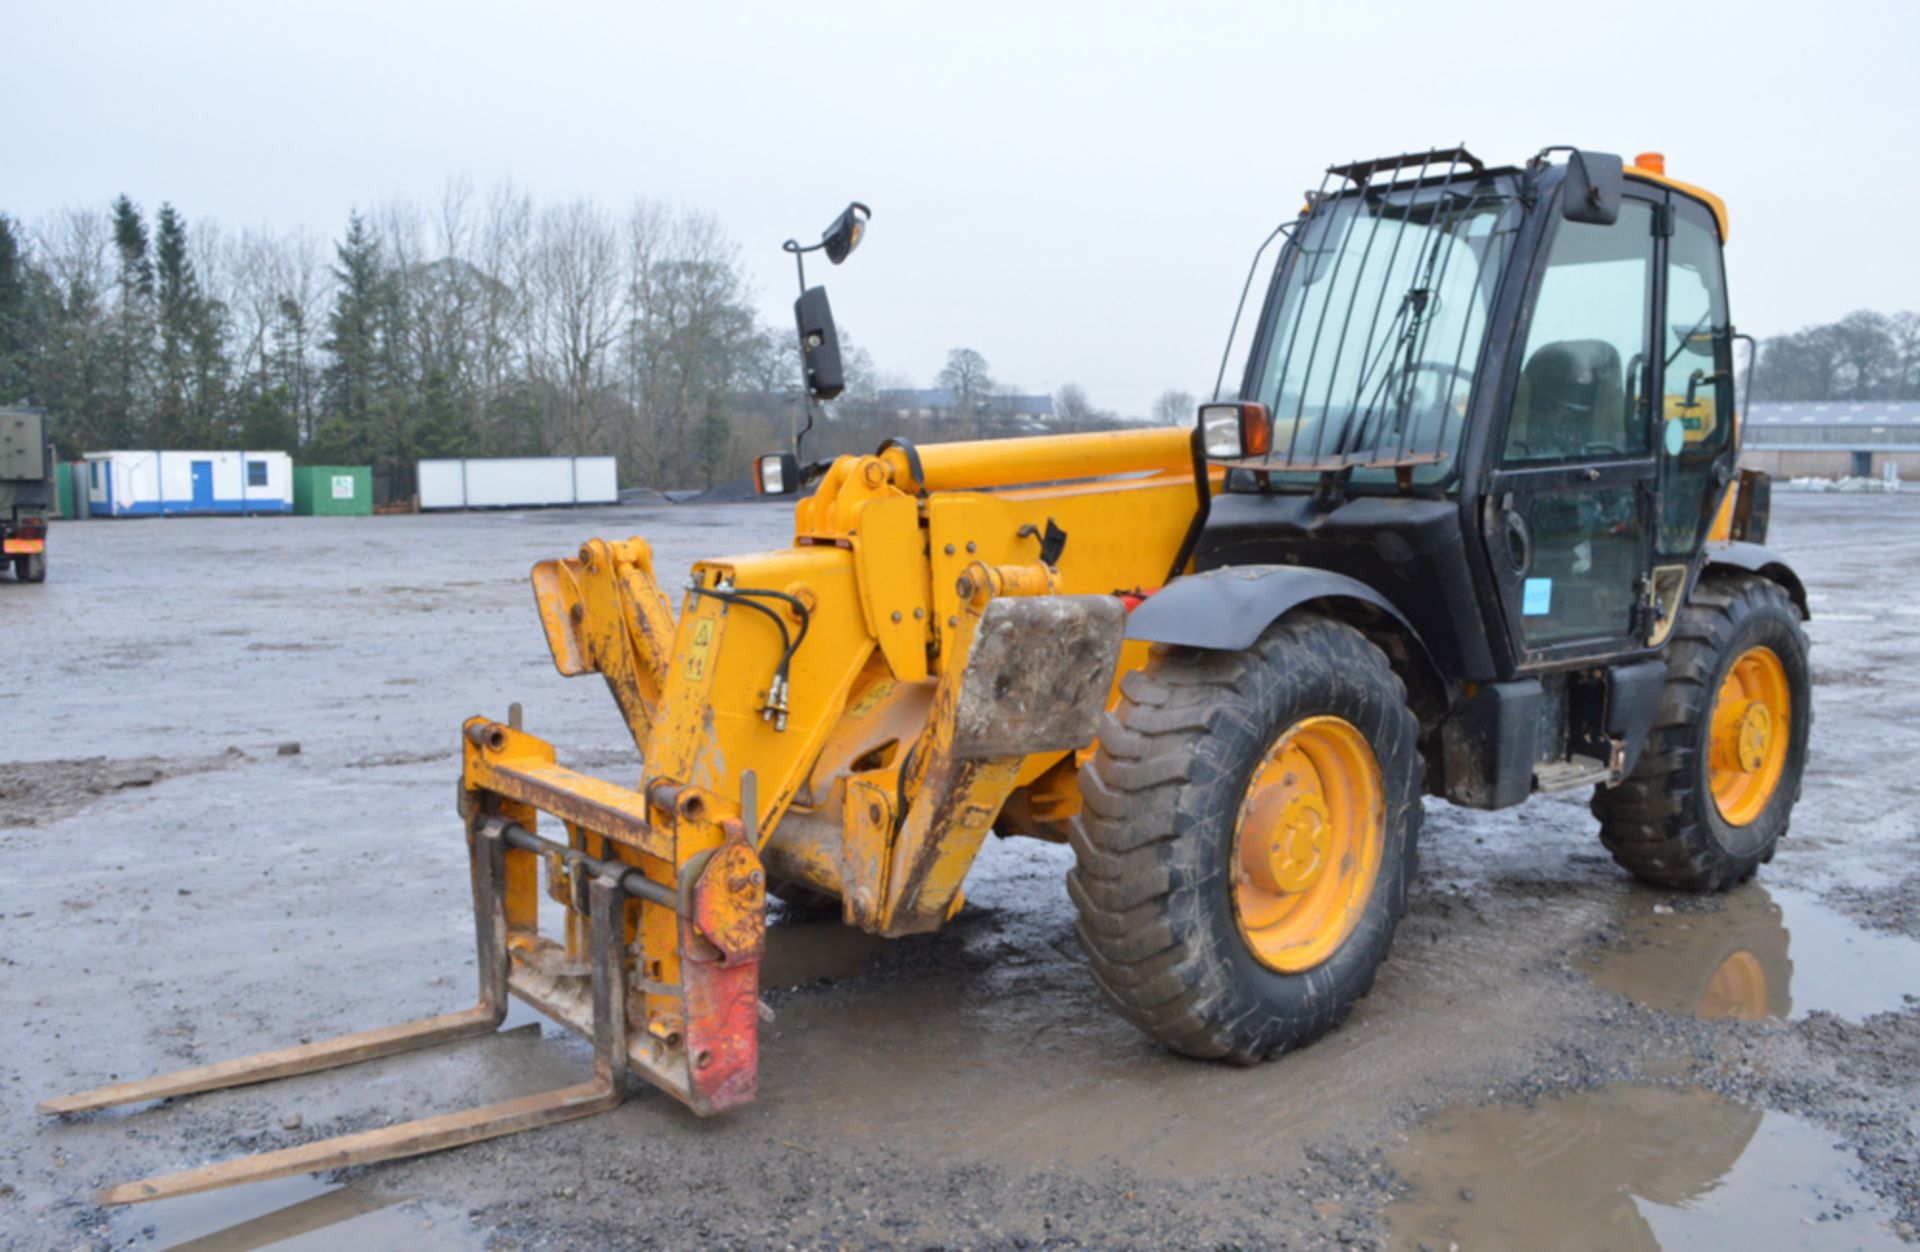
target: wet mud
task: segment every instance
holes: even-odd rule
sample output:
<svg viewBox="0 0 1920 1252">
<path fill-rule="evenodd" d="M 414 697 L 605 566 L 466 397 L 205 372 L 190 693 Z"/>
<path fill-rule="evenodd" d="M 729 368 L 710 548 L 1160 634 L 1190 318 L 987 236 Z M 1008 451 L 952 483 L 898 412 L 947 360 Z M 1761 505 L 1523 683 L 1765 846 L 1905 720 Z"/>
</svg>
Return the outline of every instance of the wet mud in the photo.
<svg viewBox="0 0 1920 1252">
<path fill-rule="evenodd" d="M 648 537 L 670 585 L 695 557 L 786 543 L 784 510 L 711 506 L 363 519 L 191 520 L 56 525 L 54 578 L 42 587 L 0 586 L 0 626 L 64 641 L 58 663 L 0 650 L 0 686 L 40 710 L 30 748 L 0 749 L 0 981 L 8 1016 L 0 1066 L 0 1247 L 215 1246 L 509 1247 L 1036 1247 L 1605 1246 L 1876 1247 L 1913 1242 L 1920 1217 L 1920 914 L 1920 691 L 1897 670 L 1920 653 L 1907 573 L 1920 562 L 1920 498 L 1779 496 L 1773 545 L 1800 565 L 1813 597 L 1818 720 L 1804 798 L 1780 854 L 1753 885 L 1707 900 L 1639 887 L 1601 849 L 1584 797 L 1549 797 L 1512 812 L 1472 814 L 1431 801 L 1407 917 L 1371 997 L 1326 1041 L 1253 1070 L 1190 1062 L 1155 1049 L 1102 1004 L 1073 942 L 1062 847 L 989 839 L 960 915 L 941 932 L 884 943 L 781 909 L 772 920 L 760 1101 L 730 1117 L 701 1122 L 647 1089 L 610 1114 L 427 1158 L 106 1212 L 87 1201 L 93 1186 L 578 1082 L 591 1062 L 585 1044 L 518 1007 L 499 1035 L 334 1073 L 55 1122 L 31 1110 L 46 1095 L 466 1005 L 474 984 L 468 879 L 453 799 L 460 720 L 517 702 L 569 765 L 630 782 L 638 762 L 602 683 L 560 679 L 547 656 L 523 572 L 595 535 Z M 86 611 L 113 596 L 145 605 L 139 619 Z"/>
<path fill-rule="evenodd" d="M 151 787 L 166 778 L 180 777 L 228 768 L 247 759 L 238 748 L 214 756 L 182 758 L 148 756 L 117 760 L 98 757 L 75 760 L 51 760 L 0 764 L 0 828 L 33 826 L 52 818 L 70 816 L 98 798 L 129 790 Z"/>
</svg>

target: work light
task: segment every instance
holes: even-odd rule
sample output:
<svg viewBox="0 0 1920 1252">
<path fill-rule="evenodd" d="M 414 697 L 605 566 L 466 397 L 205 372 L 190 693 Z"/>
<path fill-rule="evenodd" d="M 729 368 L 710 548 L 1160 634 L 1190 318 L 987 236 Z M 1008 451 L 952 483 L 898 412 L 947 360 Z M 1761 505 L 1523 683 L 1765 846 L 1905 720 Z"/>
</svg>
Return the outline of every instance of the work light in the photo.
<svg viewBox="0 0 1920 1252">
<path fill-rule="evenodd" d="M 1270 450 L 1271 430 L 1266 406 L 1253 402 L 1205 403 L 1199 407 L 1199 419 L 1206 456 L 1212 459 L 1239 459 L 1264 455 Z"/>
<path fill-rule="evenodd" d="M 796 456 L 791 452 L 762 455 L 756 459 L 754 482 L 756 493 L 764 495 L 778 495 L 791 494 L 799 489 L 801 482 L 800 470 Z"/>
</svg>

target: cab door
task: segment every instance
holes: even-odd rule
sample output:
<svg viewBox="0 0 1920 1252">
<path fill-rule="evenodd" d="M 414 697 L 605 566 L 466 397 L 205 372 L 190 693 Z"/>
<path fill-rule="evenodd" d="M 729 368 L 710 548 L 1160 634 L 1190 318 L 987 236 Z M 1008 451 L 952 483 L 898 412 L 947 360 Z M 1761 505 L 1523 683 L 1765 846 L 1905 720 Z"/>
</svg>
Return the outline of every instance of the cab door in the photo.
<svg viewBox="0 0 1920 1252">
<path fill-rule="evenodd" d="M 1655 553 L 1658 565 L 1686 568 L 1706 536 L 1724 489 L 1732 477 L 1736 455 L 1732 340 L 1718 224 L 1708 207 L 1684 195 L 1669 193 L 1671 234 L 1666 243 L 1664 305 L 1661 331 L 1659 440 L 1660 471 Z"/>
<path fill-rule="evenodd" d="M 1651 442 L 1653 408 L 1649 383 L 1655 313 L 1660 301 L 1660 202 L 1628 191 L 1615 222 L 1605 225 L 1557 220 L 1538 274 L 1503 438 L 1496 439 L 1481 522 L 1513 651 L 1522 670 L 1643 648 L 1645 639 L 1644 585 L 1651 564 L 1658 465 Z"/>
</svg>

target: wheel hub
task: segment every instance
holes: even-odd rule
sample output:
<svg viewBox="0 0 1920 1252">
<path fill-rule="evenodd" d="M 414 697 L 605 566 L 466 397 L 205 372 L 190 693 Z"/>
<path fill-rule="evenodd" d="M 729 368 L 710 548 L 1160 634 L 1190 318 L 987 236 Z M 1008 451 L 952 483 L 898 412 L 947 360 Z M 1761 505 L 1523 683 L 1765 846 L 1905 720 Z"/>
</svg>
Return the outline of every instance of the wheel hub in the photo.
<svg viewBox="0 0 1920 1252">
<path fill-rule="evenodd" d="M 1291 894 L 1306 891 L 1319 877 L 1326 865 L 1326 854 L 1332 841 L 1331 816 L 1323 799 L 1317 795 L 1296 792 L 1286 798 L 1272 824 L 1269 838 L 1244 840 L 1244 871 L 1260 889 L 1277 894 Z"/>
</svg>

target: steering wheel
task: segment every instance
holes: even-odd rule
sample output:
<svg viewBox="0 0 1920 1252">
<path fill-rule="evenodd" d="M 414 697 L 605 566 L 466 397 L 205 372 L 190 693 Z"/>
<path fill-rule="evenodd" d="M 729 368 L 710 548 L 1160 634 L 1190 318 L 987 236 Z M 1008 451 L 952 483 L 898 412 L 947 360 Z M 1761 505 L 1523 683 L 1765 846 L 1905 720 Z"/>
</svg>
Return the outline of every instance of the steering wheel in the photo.
<svg viewBox="0 0 1920 1252">
<path fill-rule="evenodd" d="M 1396 363 L 1387 376 L 1388 389 L 1390 392 L 1392 382 L 1403 374 L 1429 371 L 1452 376 L 1471 385 L 1474 379 L 1474 373 L 1471 369 L 1449 362 L 1420 360 L 1409 367 Z"/>
<path fill-rule="evenodd" d="M 1395 396 L 1399 379 L 1425 371 L 1452 378 L 1466 383 L 1470 389 L 1475 376 L 1472 370 L 1450 362 L 1420 360 L 1409 366 L 1396 364 L 1388 374 L 1382 388 L 1382 396 Z M 1432 430 L 1428 424 L 1437 421 L 1444 424 L 1447 419 L 1445 412 L 1448 396 L 1443 396 L 1437 388 L 1429 405 L 1410 404 L 1403 420 L 1421 434 L 1407 442 L 1408 450 L 1416 450 L 1428 435 L 1438 437 L 1438 431 Z"/>
</svg>

